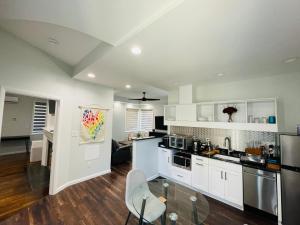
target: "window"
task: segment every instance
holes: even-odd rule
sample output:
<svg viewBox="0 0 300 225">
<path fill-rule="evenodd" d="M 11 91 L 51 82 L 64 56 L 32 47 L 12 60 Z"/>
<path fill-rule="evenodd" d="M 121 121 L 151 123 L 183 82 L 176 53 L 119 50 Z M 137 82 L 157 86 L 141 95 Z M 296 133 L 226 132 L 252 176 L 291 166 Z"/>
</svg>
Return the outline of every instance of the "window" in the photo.
<svg viewBox="0 0 300 225">
<path fill-rule="evenodd" d="M 142 109 L 137 109 L 127 108 L 126 111 L 126 131 L 149 131 L 153 129 L 154 116 L 153 111 L 154 110 Z"/>
<path fill-rule="evenodd" d="M 137 109 L 126 109 L 126 131 L 138 131 L 139 129 L 139 110 Z"/>
<path fill-rule="evenodd" d="M 153 110 L 146 110 L 142 109 L 140 112 L 140 129 L 143 131 L 151 131 L 153 128 L 153 120 L 154 116 L 153 114 Z"/>
<path fill-rule="evenodd" d="M 32 130 L 32 134 L 42 134 L 43 130 L 46 125 L 47 109 L 47 103 L 45 102 L 36 102 L 34 103 L 33 116 L 33 121 Z"/>
</svg>

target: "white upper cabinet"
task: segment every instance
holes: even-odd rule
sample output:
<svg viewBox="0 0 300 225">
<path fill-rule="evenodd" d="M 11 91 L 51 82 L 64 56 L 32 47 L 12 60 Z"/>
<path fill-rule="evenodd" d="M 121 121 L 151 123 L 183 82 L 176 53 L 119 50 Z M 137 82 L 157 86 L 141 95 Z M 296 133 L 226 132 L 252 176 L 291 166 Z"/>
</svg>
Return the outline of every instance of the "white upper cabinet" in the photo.
<svg viewBox="0 0 300 225">
<path fill-rule="evenodd" d="M 215 102 L 206 102 L 191 104 L 185 104 L 165 106 L 165 125 L 175 126 L 196 127 L 210 128 L 231 129 L 255 131 L 278 132 L 277 102 L 275 98 L 271 98 L 267 99 L 241 100 Z M 238 111 L 232 114 L 232 121 L 228 122 L 229 116 L 222 111 L 228 107 L 235 107 Z"/>
<path fill-rule="evenodd" d="M 190 122 L 196 121 L 196 105 L 194 104 L 189 104 L 187 105 L 177 105 L 176 108 L 176 121 L 192 121 Z"/>
<path fill-rule="evenodd" d="M 164 117 L 165 121 L 176 121 L 176 106 L 174 105 L 166 105 L 168 106 L 164 106 Z"/>
</svg>

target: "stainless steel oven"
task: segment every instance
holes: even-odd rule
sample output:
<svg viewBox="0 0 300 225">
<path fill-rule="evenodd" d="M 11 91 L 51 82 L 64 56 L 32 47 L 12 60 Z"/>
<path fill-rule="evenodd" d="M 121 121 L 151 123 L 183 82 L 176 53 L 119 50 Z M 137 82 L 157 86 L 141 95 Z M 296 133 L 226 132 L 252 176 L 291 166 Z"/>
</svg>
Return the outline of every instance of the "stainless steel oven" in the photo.
<svg viewBox="0 0 300 225">
<path fill-rule="evenodd" d="M 174 152 L 172 163 L 173 165 L 181 168 L 191 170 L 191 154 L 182 152 L 176 152 L 175 154 Z"/>
</svg>

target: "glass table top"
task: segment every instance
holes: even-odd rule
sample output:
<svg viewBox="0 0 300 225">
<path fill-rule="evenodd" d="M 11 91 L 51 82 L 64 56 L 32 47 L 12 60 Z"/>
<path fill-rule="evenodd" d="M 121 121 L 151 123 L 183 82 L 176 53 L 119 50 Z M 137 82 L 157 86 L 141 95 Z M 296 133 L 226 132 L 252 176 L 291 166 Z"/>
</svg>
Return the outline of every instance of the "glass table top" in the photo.
<svg viewBox="0 0 300 225">
<path fill-rule="evenodd" d="M 160 179 L 158 178 L 148 182 L 149 188 L 151 193 L 156 197 L 166 204 L 166 212 L 163 221 L 159 218 L 151 223 L 157 225 L 161 224 L 164 225 L 175 224 L 172 220 L 176 220 L 176 224 L 177 225 L 199 225 L 203 223 L 206 219 L 209 214 L 209 204 L 206 198 L 202 194 L 198 192 L 166 179 Z M 138 215 L 142 214 L 141 213 L 141 208 L 144 198 L 146 199 L 145 208 L 145 213 L 147 210 L 147 198 L 150 196 L 145 195 L 144 191 L 144 187 L 140 186 L 135 189 L 132 196 L 132 202 L 135 210 Z M 146 217 L 145 215 L 144 221 L 149 223 L 152 221 L 147 221 Z"/>
</svg>

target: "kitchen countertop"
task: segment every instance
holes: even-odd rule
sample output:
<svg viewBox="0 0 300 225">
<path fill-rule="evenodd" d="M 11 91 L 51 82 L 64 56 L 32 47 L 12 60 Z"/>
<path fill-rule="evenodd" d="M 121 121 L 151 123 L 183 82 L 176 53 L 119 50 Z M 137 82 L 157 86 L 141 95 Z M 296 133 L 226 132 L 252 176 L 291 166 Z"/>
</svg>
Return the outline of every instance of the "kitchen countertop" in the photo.
<svg viewBox="0 0 300 225">
<path fill-rule="evenodd" d="M 196 153 L 192 151 L 188 150 L 189 151 L 184 151 L 174 148 L 159 146 L 159 147 L 168 149 L 177 151 L 199 156 L 213 159 L 222 161 L 227 162 L 244 166 L 253 168 L 262 170 L 271 172 L 280 173 L 280 170 L 275 170 L 267 168 L 265 167 L 267 166 L 261 165 L 251 164 L 243 162 L 240 161 L 240 162 L 229 160 L 218 158 L 204 154 L 200 153 Z"/>
<path fill-rule="evenodd" d="M 134 138 L 132 138 L 132 141 L 138 141 L 151 139 L 158 138 L 154 136 L 150 136 L 148 137 Z"/>
</svg>

